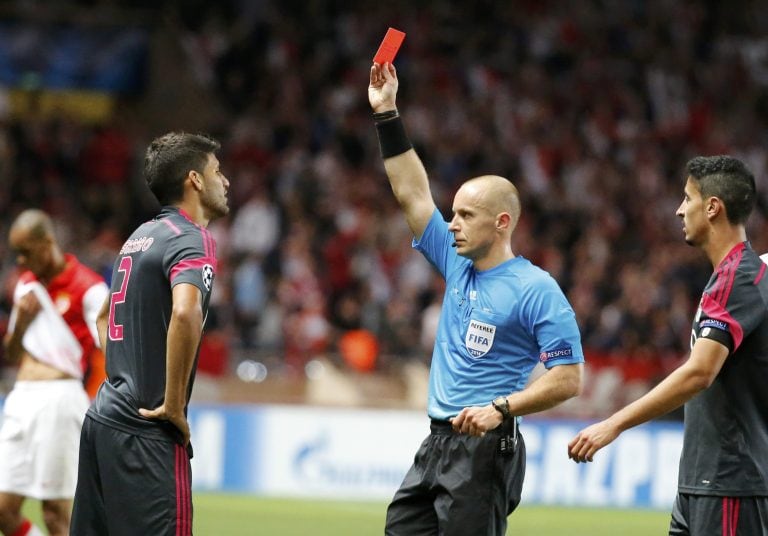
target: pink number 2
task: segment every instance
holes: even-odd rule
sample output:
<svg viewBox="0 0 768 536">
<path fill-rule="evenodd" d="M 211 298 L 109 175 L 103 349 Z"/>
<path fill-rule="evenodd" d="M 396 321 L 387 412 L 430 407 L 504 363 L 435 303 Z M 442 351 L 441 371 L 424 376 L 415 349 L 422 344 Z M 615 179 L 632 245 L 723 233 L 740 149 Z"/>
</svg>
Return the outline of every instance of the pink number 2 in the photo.
<svg viewBox="0 0 768 536">
<path fill-rule="evenodd" d="M 123 324 L 119 325 L 115 323 L 115 309 L 116 305 L 124 303 L 126 298 L 127 289 L 132 267 L 132 259 L 129 255 L 121 258 L 117 271 L 125 273 L 119 291 L 111 294 L 109 317 L 108 335 L 111 341 L 119 341 L 123 340 Z"/>
</svg>

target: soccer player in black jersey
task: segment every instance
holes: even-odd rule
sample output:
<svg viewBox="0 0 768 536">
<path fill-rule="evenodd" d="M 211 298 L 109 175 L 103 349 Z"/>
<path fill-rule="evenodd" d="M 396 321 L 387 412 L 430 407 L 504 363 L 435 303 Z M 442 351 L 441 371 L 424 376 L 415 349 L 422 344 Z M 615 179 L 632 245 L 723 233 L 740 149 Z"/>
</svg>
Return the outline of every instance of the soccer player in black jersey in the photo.
<svg viewBox="0 0 768 536">
<path fill-rule="evenodd" d="M 97 322 L 102 347 L 106 349 L 107 378 L 86 415 L 81 437 L 78 479 L 71 526 L 72 535 L 191 535 L 192 515 L 190 472 L 191 443 L 186 413 L 195 375 L 199 346 L 217 266 L 215 240 L 206 228 L 209 222 L 228 213 L 228 181 L 221 171 L 215 154 L 220 144 L 207 136 L 184 133 L 170 133 L 154 140 L 146 151 L 144 173 L 148 186 L 163 207 L 155 218 L 139 226 L 125 242 L 115 262 L 109 299 L 104 303 Z"/>
<path fill-rule="evenodd" d="M 712 264 L 714 271 L 703 292 L 693 323 L 690 357 L 650 392 L 606 419 L 583 430 L 569 444 L 569 456 L 577 462 L 591 461 L 598 450 L 613 441 L 622 431 L 659 416 L 685 404 L 685 429 L 678 483 L 678 493 L 672 513 L 669 535 L 709 535 L 748 536 L 768 534 L 768 340 L 768 281 L 766 267 L 747 241 L 745 223 L 756 202 L 755 179 L 743 163 L 731 156 L 695 157 L 686 165 L 687 177 L 683 200 L 676 214 L 682 218 L 685 242 L 701 249 Z"/>
</svg>

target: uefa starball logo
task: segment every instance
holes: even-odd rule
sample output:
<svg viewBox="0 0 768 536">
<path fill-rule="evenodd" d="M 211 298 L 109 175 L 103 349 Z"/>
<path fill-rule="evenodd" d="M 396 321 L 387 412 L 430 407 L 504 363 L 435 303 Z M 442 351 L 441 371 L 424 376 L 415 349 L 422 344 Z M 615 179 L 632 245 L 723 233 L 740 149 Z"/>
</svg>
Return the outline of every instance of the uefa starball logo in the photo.
<svg viewBox="0 0 768 536">
<path fill-rule="evenodd" d="M 211 290 L 213 280 L 214 272 L 213 267 L 209 264 L 205 264 L 202 269 L 202 280 L 205 287 L 207 291 Z"/>
</svg>

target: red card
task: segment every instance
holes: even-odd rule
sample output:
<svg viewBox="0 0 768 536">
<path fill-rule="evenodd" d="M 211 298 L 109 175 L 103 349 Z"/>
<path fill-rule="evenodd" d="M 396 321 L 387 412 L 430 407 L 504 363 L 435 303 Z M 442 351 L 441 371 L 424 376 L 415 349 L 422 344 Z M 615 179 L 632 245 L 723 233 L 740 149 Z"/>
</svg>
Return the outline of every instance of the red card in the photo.
<svg viewBox="0 0 768 536">
<path fill-rule="evenodd" d="M 374 57 L 373 61 L 381 65 L 388 62 L 392 63 L 405 37 L 405 33 L 396 29 L 389 27 Z"/>
</svg>

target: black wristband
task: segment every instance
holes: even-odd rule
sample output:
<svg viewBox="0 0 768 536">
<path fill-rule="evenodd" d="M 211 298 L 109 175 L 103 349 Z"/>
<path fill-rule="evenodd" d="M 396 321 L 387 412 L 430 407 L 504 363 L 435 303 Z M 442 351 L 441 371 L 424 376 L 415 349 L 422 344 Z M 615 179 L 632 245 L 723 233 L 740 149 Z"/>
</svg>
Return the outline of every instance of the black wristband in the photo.
<svg viewBox="0 0 768 536">
<path fill-rule="evenodd" d="M 393 109 L 395 110 L 390 110 L 382 112 L 373 112 L 373 118 L 376 123 L 393 119 L 399 117 L 399 113 L 397 109 Z"/>
<path fill-rule="evenodd" d="M 412 145 L 407 136 L 405 130 L 402 120 L 398 114 L 391 118 L 377 121 L 376 126 L 381 154 L 384 159 L 396 156 L 412 149 Z"/>
</svg>

